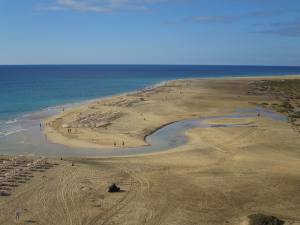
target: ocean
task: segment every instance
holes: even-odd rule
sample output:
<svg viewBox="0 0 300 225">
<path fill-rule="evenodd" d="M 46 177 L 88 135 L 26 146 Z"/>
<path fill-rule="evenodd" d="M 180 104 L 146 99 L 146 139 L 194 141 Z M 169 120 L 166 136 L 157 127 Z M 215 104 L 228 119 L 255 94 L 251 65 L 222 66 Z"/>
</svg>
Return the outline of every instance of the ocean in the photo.
<svg viewBox="0 0 300 225">
<path fill-rule="evenodd" d="M 47 111 L 65 104 L 73 103 L 138 90 L 169 80 L 186 78 L 209 77 L 259 76 L 284 75 L 300 74 L 300 67 L 278 67 L 256 66 L 192 66 L 184 65 L 180 66 L 172 65 L 31 65 L 26 66 L 0 66 L 0 137 L 15 133 L 24 129 L 24 118 L 28 118 L 36 113 L 40 111 Z M 19 123 L 22 119 L 23 124 Z"/>
</svg>

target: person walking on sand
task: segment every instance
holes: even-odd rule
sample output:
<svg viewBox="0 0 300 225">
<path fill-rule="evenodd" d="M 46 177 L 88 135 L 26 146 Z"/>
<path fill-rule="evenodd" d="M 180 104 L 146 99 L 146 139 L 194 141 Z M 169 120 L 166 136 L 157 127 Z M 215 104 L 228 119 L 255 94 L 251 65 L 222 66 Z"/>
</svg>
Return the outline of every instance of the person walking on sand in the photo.
<svg viewBox="0 0 300 225">
<path fill-rule="evenodd" d="M 17 209 L 15 216 L 16 221 L 19 221 L 20 219 L 20 217 L 21 213 L 19 209 Z"/>
<path fill-rule="evenodd" d="M 40 123 L 40 130 L 42 130 L 42 123 Z"/>
<path fill-rule="evenodd" d="M 125 142 L 123 140 L 122 143 L 123 149 L 125 145 Z"/>
</svg>

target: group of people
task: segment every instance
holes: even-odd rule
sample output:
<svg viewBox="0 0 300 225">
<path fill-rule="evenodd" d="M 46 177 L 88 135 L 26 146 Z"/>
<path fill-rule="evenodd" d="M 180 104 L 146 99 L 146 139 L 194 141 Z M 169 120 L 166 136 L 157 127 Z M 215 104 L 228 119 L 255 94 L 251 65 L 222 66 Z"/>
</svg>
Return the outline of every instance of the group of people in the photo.
<svg viewBox="0 0 300 225">
<path fill-rule="evenodd" d="M 126 146 L 125 145 L 125 142 L 123 140 L 122 142 L 122 147 Z M 114 141 L 114 147 L 118 146 L 117 145 L 116 141 Z"/>
</svg>

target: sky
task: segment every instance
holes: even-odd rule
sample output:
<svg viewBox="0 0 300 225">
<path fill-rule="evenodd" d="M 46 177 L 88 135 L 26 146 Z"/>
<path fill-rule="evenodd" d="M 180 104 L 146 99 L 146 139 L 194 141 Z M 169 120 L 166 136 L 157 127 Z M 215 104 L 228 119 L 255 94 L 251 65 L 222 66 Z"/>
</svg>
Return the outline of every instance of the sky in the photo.
<svg viewBox="0 0 300 225">
<path fill-rule="evenodd" d="M 295 0 L 0 0 L 0 65 L 13 64 L 168 64 L 211 65 L 277 65 L 300 66 L 300 0 Z"/>
</svg>

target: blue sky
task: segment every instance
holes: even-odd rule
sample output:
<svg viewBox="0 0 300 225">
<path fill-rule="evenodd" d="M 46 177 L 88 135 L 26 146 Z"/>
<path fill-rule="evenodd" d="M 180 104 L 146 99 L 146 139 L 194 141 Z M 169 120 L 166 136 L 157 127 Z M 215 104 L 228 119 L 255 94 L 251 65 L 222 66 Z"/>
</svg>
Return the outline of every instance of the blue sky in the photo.
<svg viewBox="0 0 300 225">
<path fill-rule="evenodd" d="M 300 0 L 295 0 L 0 0 L 0 64 L 202 64 L 259 65 L 300 65 Z"/>
</svg>

